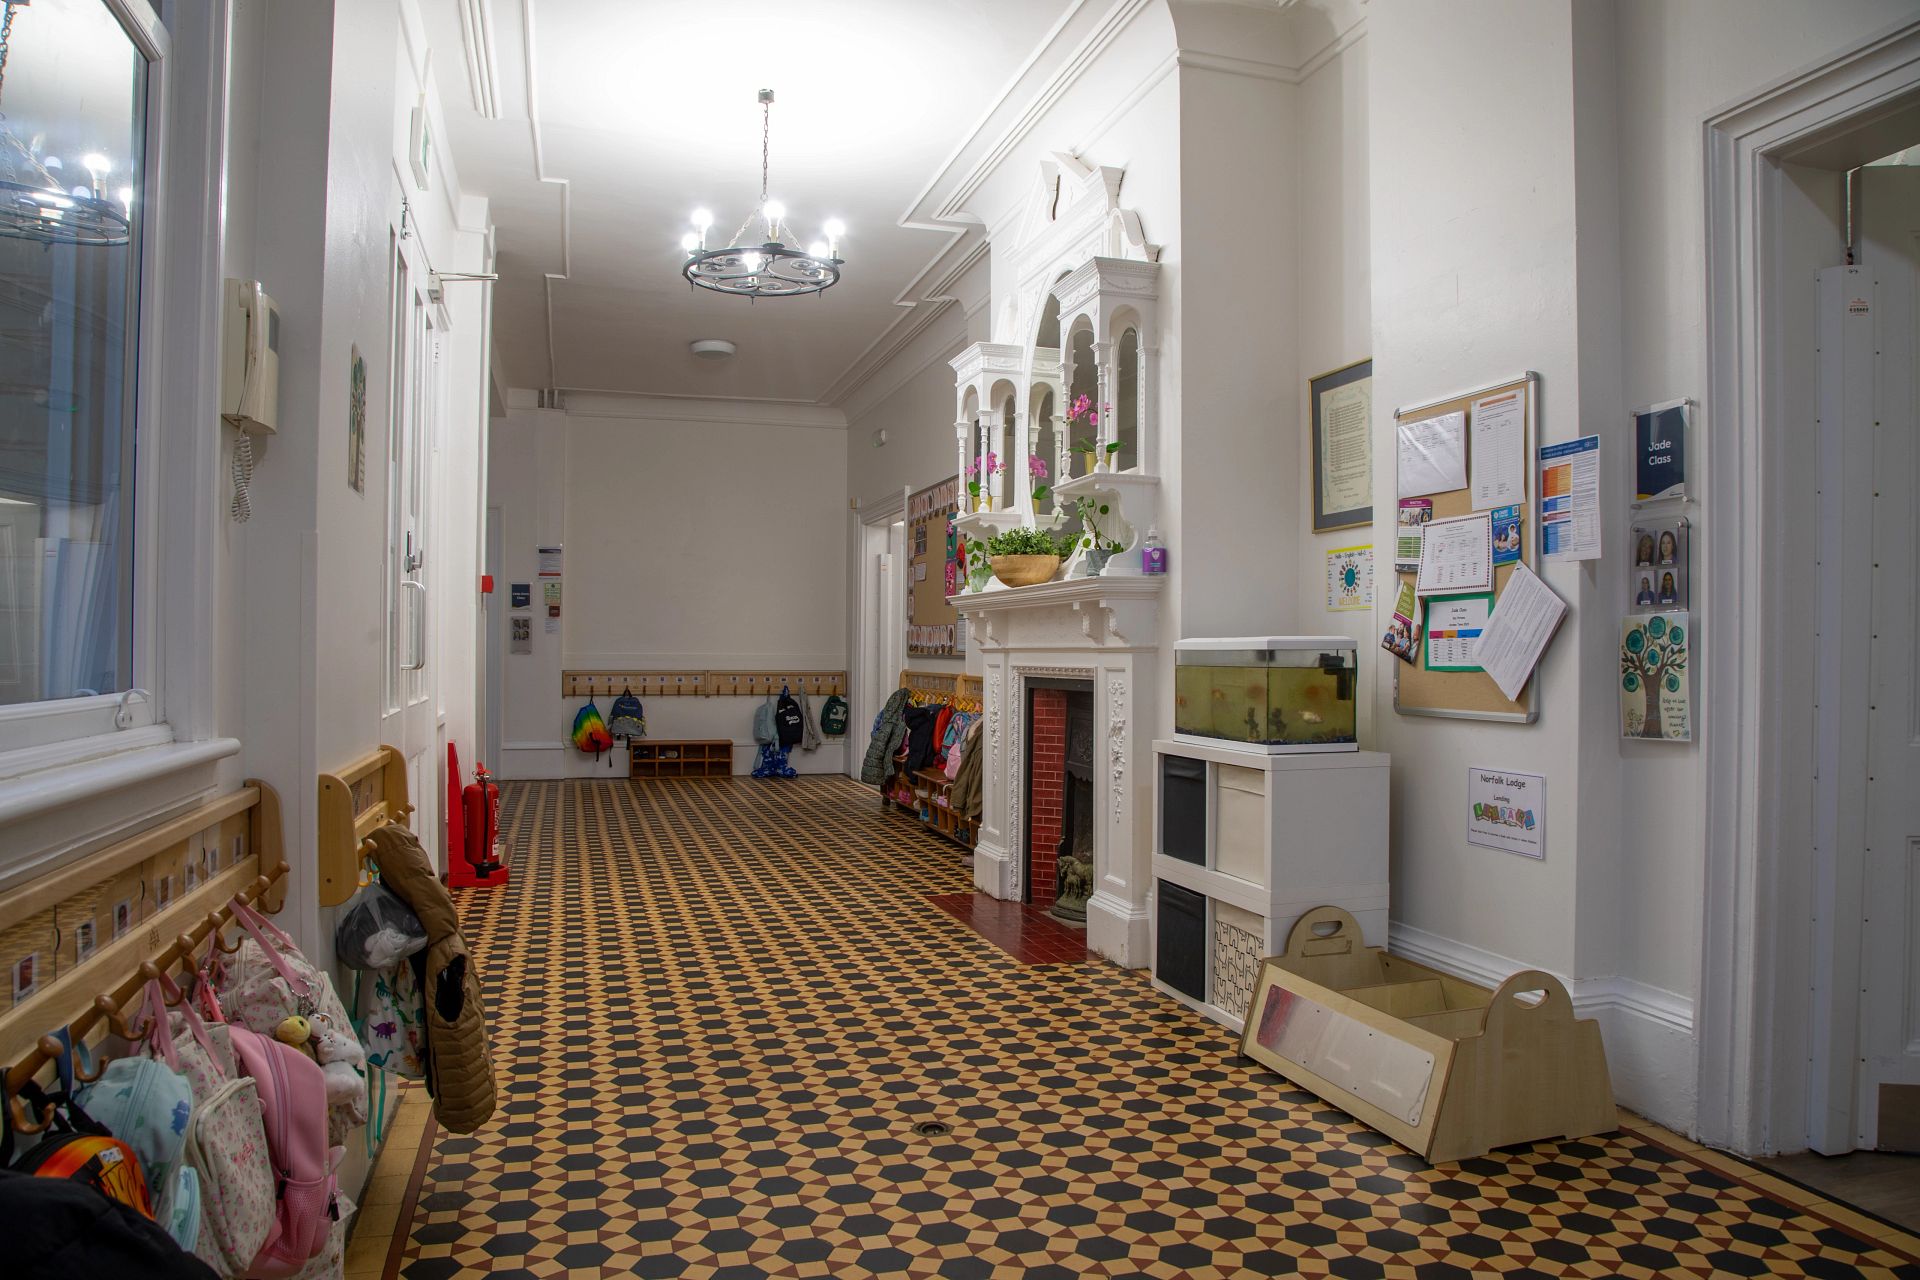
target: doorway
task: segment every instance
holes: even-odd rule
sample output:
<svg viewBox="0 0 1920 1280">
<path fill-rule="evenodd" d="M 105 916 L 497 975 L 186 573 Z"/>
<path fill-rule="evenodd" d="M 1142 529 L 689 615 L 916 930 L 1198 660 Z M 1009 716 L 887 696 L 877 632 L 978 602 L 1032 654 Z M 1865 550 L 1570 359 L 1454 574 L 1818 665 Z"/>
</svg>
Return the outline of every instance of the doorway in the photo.
<svg viewBox="0 0 1920 1280">
<path fill-rule="evenodd" d="M 1906 529 L 1899 583 L 1880 588 L 1883 604 L 1898 596 L 1913 615 L 1912 336 L 1899 356 L 1905 389 L 1867 375 L 1821 379 L 1827 352 L 1818 276 L 1845 265 L 1845 173 L 1920 139 L 1920 24 L 1864 43 L 1707 121 L 1709 375 L 1706 402 L 1711 425 L 1701 522 L 1709 552 L 1704 609 L 1721 621 L 1702 630 L 1707 863 L 1697 1025 L 1699 1138 L 1756 1156 L 1881 1144 L 1880 1124 L 1859 1097 L 1909 1080 L 1906 1048 L 1920 1039 L 1920 975 L 1906 945 L 1917 909 L 1912 892 L 1889 892 L 1889 875 L 1910 887 L 1920 866 L 1920 826 L 1897 793 L 1882 809 L 1847 802 L 1883 766 L 1910 780 L 1916 767 L 1875 748 L 1873 709 L 1896 697 L 1907 728 L 1914 703 L 1911 625 L 1899 636 L 1901 671 L 1872 662 L 1879 612 L 1871 603 L 1875 563 L 1888 564 L 1872 531 L 1881 521 Z M 1828 403 L 1862 411 L 1868 451 L 1895 446 L 1899 461 L 1872 458 L 1865 467 L 1826 439 Z M 1880 302 L 1834 287 L 1840 317 L 1880 312 Z M 1902 424 L 1875 434 L 1874 394 L 1900 402 L 1879 412 Z M 1867 840 L 1873 826 L 1884 827 L 1896 848 Z M 1837 662 L 1832 654 L 1850 643 L 1858 657 Z M 1845 529 L 1823 528 L 1845 512 Z M 1911 278 L 1898 291 L 1911 306 Z M 1878 988 L 1860 986 L 1869 968 Z"/>
<path fill-rule="evenodd" d="M 866 730 L 896 688 L 905 662 L 905 585 L 899 578 L 905 560 L 904 494 L 864 512 L 855 532 L 857 547 L 856 606 L 853 650 L 850 677 L 853 696 L 848 738 L 852 746 L 846 759 L 849 776 L 858 778 L 863 762 Z"/>
</svg>

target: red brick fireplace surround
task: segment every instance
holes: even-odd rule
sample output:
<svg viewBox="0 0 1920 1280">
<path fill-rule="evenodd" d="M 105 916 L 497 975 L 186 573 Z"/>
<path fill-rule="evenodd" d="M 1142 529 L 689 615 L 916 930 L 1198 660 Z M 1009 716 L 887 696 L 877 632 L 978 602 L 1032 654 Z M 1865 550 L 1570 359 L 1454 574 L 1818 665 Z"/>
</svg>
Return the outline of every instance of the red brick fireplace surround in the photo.
<svg viewBox="0 0 1920 1280">
<path fill-rule="evenodd" d="M 1062 837 L 1068 709 L 1068 692 L 1062 688 L 1032 688 L 1028 763 L 1030 828 L 1025 882 L 1029 887 L 1029 902 L 1038 907 L 1050 907 L 1054 901 L 1057 881 L 1057 849 Z"/>
</svg>

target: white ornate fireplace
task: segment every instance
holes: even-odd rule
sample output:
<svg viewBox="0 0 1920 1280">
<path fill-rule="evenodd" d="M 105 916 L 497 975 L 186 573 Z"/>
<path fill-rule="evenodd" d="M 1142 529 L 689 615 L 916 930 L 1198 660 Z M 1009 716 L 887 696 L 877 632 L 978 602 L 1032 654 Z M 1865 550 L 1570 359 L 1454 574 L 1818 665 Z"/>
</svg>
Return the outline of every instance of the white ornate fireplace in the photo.
<svg viewBox="0 0 1920 1280">
<path fill-rule="evenodd" d="M 1160 576 L 1114 576 L 1065 580 L 1016 590 L 964 595 L 956 599 L 982 657 L 985 719 L 982 821 L 973 861 L 976 887 L 1000 899 L 1026 898 L 1023 802 L 1029 753 L 1023 741 L 1029 680 L 1087 681 L 1093 692 L 1095 790 L 1094 794 L 1093 891 L 1087 903 L 1087 939 L 1090 949 L 1128 968 L 1148 964 L 1153 752 Z"/>
</svg>

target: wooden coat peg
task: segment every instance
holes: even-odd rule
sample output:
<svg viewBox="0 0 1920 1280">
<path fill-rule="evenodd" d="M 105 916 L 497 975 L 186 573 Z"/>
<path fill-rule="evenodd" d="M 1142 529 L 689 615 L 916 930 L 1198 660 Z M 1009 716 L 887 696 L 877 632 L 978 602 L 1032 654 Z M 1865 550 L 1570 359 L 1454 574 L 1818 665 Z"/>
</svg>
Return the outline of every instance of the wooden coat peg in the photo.
<svg viewBox="0 0 1920 1280">
<path fill-rule="evenodd" d="M 24 1101 L 18 1095 L 7 1098 L 7 1104 L 11 1110 L 12 1127 L 17 1132 L 27 1134 L 37 1134 L 46 1131 L 52 1124 L 57 1109 L 51 1101 L 45 1104 L 38 1123 L 33 1123 Z"/>
<path fill-rule="evenodd" d="M 76 1053 L 73 1060 L 72 1071 L 74 1079 L 82 1083 L 93 1083 L 101 1077 L 111 1059 L 103 1055 L 95 1063 L 90 1075 L 81 1063 L 80 1056 Z M 44 1056 L 51 1060 L 57 1060 L 62 1054 L 62 1045 L 51 1035 L 43 1035 L 38 1040 L 37 1047 Z"/>
</svg>

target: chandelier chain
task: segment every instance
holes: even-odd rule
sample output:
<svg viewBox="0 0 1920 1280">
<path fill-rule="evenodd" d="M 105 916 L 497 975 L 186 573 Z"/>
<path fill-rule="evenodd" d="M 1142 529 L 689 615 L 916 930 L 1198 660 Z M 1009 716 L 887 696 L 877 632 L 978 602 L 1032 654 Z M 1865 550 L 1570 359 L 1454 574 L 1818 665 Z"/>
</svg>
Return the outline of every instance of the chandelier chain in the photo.
<svg viewBox="0 0 1920 1280">
<path fill-rule="evenodd" d="M 762 100 L 763 118 L 762 183 L 761 204 L 763 208 L 767 204 L 769 185 L 770 115 L 771 100 Z M 11 14 L 9 5 L 9 19 Z"/>
</svg>

